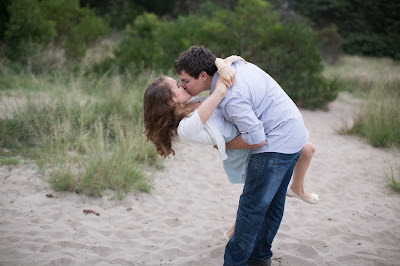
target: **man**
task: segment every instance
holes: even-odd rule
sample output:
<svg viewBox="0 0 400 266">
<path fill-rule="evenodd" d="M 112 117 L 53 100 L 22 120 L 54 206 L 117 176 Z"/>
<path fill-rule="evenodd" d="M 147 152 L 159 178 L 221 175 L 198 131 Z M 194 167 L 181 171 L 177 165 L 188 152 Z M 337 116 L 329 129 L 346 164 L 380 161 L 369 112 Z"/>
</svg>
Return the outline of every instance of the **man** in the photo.
<svg viewBox="0 0 400 266">
<path fill-rule="evenodd" d="M 235 124 L 241 134 L 225 145 L 227 149 L 254 149 L 248 165 L 247 176 L 239 203 L 234 234 L 226 246 L 224 258 L 224 265 L 271 265 L 271 245 L 280 225 L 283 215 L 287 188 L 302 147 L 306 144 L 309 134 L 304 125 L 303 119 L 297 107 L 272 77 L 256 66 L 250 63 L 236 62 L 232 66 L 236 73 L 236 82 L 219 105 L 226 120 Z M 217 69 L 214 64 L 215 55 L 205 47 L 193 46 L 181 54 L 175 62 L 175 67 L 184 88 L 193 96 L 207 90 L 213 92 L 218 75 Z"/>
</svg>

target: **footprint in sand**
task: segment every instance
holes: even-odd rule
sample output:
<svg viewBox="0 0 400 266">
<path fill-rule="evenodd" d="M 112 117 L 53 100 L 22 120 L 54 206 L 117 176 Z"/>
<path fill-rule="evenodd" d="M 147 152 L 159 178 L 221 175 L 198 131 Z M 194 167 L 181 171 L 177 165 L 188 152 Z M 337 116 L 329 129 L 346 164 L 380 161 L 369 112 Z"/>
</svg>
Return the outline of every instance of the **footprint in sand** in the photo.
<svg viewBox="0 0 400 266">
<path fill-rule="evenodd" d="M 179 219 L 177 218 L 173 218 L 165 220 L 165 223 L 171 227 L 177 227 L 181 225 L 181 223 Z"/>
</svg>

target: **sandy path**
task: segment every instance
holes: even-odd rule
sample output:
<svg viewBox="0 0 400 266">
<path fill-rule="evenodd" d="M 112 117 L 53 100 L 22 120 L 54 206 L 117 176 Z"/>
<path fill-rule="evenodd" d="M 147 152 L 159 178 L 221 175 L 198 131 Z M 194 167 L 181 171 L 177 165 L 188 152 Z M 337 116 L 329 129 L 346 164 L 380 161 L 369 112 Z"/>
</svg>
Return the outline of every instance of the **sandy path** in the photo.
<svg viewBox="0 0 400 266">
<path fill-rule="evenodd" d="M 0 265 L 222 265 L 226 242 L 222 234 L 233 222 L 242 185 L 233 185 L 228 182 L 217 154 L 210 146 L 176 144 L 176 157 L 167 161 L 164 171 L 157 173 L 155 188 L 152 194 L 130 194 L 121 202 L 110 201 L 106 197 L 99 199 L 68 193 L 53 192 L 42 176 L 38 174 L 34 165 L 25 165 L 9 169 L 4 166 L 0 168 Z M 342 124 L 342 120 L 353 113 L 353 101 L 343 96 L 330 105 L 330 112 L 301 110 L 311 135 L 310 141 L 316 145 L 317 149 L 306 180 L 308 190 L 319 193 L 321 200 L 318 205 L 310 205 L 292 197 L 287 199 L 285 216 L 273 246 L 274 257 L 272 265 L 400 265 L 400 195 L 386 186 L 384 173 L 394 156 L 390 151 L 374 148 L 358 137 L 337 135 L 336 131 Z M 82 213 L 85 208 L 99 212 L 100 216 Z M 46 198 L 47 193 L 51 193 L 57 198 Z"/>
</svg>

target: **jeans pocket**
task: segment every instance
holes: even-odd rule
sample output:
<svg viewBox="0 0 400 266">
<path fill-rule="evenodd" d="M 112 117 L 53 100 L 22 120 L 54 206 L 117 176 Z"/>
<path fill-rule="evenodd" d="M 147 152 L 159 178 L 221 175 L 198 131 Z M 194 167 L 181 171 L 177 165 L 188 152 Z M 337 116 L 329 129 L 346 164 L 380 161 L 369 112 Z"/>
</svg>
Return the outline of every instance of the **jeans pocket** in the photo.
<svg viewBox="0 0 400 266">
<path fill-rule="evenodd" d="M 263 173 L 263 170 L 265 166 L 265 158 L 259 154 L 255 154 L 251 155 L 247 168 L 247 171 L 249 171 L 254 175 L 259 175 Z"/>
<path fill-rule="evenodd" d="M 278 176 L 282 176 L 286 174 L 286 173 L 293 161 L 296 157 L 297 154 L 284 154 L 278 153 L 275 159 L 273 168 L 273 172 Z"/>
</svg>

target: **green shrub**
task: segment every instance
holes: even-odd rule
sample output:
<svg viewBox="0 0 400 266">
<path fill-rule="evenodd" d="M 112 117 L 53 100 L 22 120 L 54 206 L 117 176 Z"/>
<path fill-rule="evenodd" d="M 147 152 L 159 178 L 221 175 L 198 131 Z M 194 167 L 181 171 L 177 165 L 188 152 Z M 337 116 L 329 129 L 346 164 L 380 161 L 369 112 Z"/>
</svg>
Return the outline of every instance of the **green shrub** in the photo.
<svg viewBox="0 0 400 266">
<path fill-rule="evenodd" d="M 123 71 L 130 67 L 137 68 L 149 68 L 153 66 L 154 62 L 157 62 L 158 56 L 157 46 L 153 44 L 154 37 L 159 27 L 160 22 L 155 14 L 145 13 L 137 17 L 134 22 L 133 26 L 127 25 L 124 33 L 124 37 L 120 44 L 115 50 L 116 62 L 121 71 Z"/>
<path fill-rule="evenodd" d="M 121 71 L 129 70 L 134 71 L 147 68 L 152 68 L 165 71 L 172 68 L 174 62 L 180 53 L 192 45 L 204 45 L 220 57 L 238 54 L 250 62 L 255 63 L 275 78 L 299 106 L 309 108 L 322 108 L 337 95 L 337 84 L 325 80 L 321 75 L 322 68 L 321 59 L 317 50 L 316 34 L 305 23 L 300 20 L 281 22 L 278 13 L 273 12 L 267 2 L 260 0 L 242 1 L 238 2 L 234 10 L 224 9 L 218 9 L 207 15 L 195 15 L 180 16 L 174 20 L 163 20 L 152 14 L 144 14 L 136 18 L 134 24 L 126 28 L 123 39 L 115 51 L 115 59 L 109 59 L 98 65 L 97 70 L 115 66 Z"/>
<path fill-rule="evenodd" d="M 43 0 L 40 5 L 42 14 L 45 18 L 55 22 L 56 32 L 55 41 L 66 49 L 67 56 L 71 58 L 80 59 L 84 56 L 88 45 L 92 43 L 100 37 L 109 33 L 109 29 L 102 18 L 96 16 L 93 10 L 86 8 L 81 8 L 78 0 Z"/>
<path fill-rule="evenodd" d="M 94 11 L 87 8 L 80 8 L 78 0 L 15 0 L 9 5 L 8 10 L 10 17 L 5 29 L 4 38 L 5 44 L 4 55 L 11 60 L 16 61 L 21 61 L 28 66 L 28 71 L 36 71 L 32 66 L 41 68 L 40 63 L 43 59 L 41 54 L 53 41 L 56 45 L 64 48 L 66 56 L 71 59 L 82 59 L 86 52 L 87 47 L 100 37 L 108 34 L 109 28 L 100 17 L 95 16 Z"/>
<path fill-rule="evenodd" d="M 270 10 L 270 6 L 263 1 L 255 0 L 251 1 L 240 1 L 234 12 L 226 11 L 213 13 L 219 23 L 219 32 L 215 26 L 210 29 L 208 33 L 215 33 L 213 40 L 218 40 L 218 36 L 230 35 L 219 43 L 236 43 L 236 49 L 232 52 L 242 55 L 245 59 L 258 65 L 278 81 L 282 87 L 296 103 L 299 107 L 314 108 L 324 107 L 326 103 L 336 98 L 337 94 L 337 86 L 321 77 L 322 66 L 320 57 L 317 50 L 316 33 L 302 21 L 298 19 L 286 20 L 284 23 L 280 22 L 278 14 Z M 232 50 L 232 48 L 222 46 L 221 54 L 227 55 L 226 52 Z"/>
<path fill-rule="evenodd" d="M 110 23 L 110 27 L 116 28 L 120 30 L 123 30 L 127 24 L 131 23 L 137 16 L 144 12 L 144 10 L 141 6 L 136 3 L 132 1 L 120 0 L 114 0 L 109 2 L 108 10 L 105 10 L 105 16 Z"/>
<path fill-rule="evenodd" d="M 398 1 L 386 0 L 377 1 L 373 0 L 353 1 L 343 0 L 330 1 L 310 0 L 304 0 L 300 1 L 290 0 L 288 3 L 294 11 L 311 19 L 315 24 L 318 29 L 326 27 L 330 24 L 334 24 L 338 27 L 338 31 L 344 39 L 343 48 L 346 53 L 351 54 L 374 56 L 381 56 L 390 57 L 397 60 L 400 59 L 400 24 L 399 20 L 400 4 Z"/>
<path fill-rule="evenodd" d="M 338 61 L 340 56 L 344 53 L 342 51 L 342 47 L 344 40 L 338 32 L 337 25 L 331 24 L 318 30 L 318 35 L 317 40 L 319 44 L 318 50 L 324 62 L 332 64 Z"/>
<path fill-rule="evenodd" d="M 6 56 L 13 60 L 21 60 L 27 63 L 29 69 L 30 67 L 30 60 L 31 56 L 42 49 L 46 45 L 47 45 L 56 34 L 54 22 L 42 15 L 39 2 L 36 0 L 17 0 L 12 2 L 8 9 L 10 15 L 10 19 L 7 25 L 5 33 L 5 41 L 7 45 L 5 52 Z"/>
</svg>

